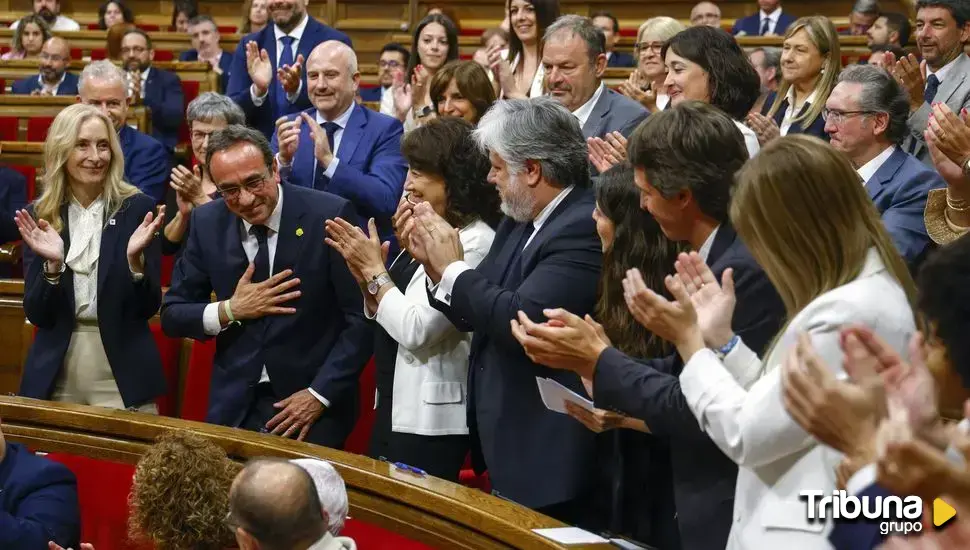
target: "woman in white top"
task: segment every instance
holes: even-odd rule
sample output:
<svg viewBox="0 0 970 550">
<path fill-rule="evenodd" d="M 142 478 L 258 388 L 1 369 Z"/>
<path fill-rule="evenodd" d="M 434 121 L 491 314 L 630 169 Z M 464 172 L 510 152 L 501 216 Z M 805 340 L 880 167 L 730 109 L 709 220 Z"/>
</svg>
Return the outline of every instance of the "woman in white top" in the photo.
<svg viewBox="0 0 970 550">
<path fill-rule="evenodd" d="M 424 268 L 407 253 L 408 242 L 400 243 L 404 250 L 385 268 L 388 243 L 380 245 L 372 219 L 369 238 L 359 229 L 340 219 L 327 221 L 328 243 L 344 256 L 352 273 L 364 290 L 366 314 L 380 325 L 375 334 L 375 361 L 377 369 L 377 417 L 372 435 L 370 455 L 424 469 L 432 475 L 455 481 L 468 451 L 468 429 L 466 423 L 466 384 L 471 335 L 459 331 L 444 314 L 429 306 Z M 405 193 L 395 219 L 400 219 L 415 203 L 428 202 L 436 212 L 458 229 L 465 261 L 474 267 L 487 255 L 494 236 L 493 228 L 500 216 L 498 193 L 486 180 L 491 164 L 472 139 L 473 124 L 457 117 L 440 117 L 405 135 L 400 146 L 410 168 L 404 189 Z"/>
<path fill-rule="evenodd" d="M 454 23 L 445 15 L 436 13 L 425 16 L 418 24 L 415 31 L 407 70 L 402 80 L 396 80 L 392 88 L 396 118 L 405 123 L 405 132 L 421 124 L 434 114 L 430 93 L 430 83 L 436 72 L 448 62 L 458 59 L 458 31 Z"/>
<path fill-rule="evenodd" d="M 667 70 L 664 85 L 673 107 L 687 100 L 701 101 L 719 108 L 732 118 L 744 138 L 749 157 L 754 157 L 760 149 L 757 137 L 753 131 L 742 123 L 756 100 L 760 89 L 760 78 L 733 37 L 721 29 L 705 26 L 687 28 L 673 37 L 663 47 L 663 56 Z"/>
<path fill-rule="evenodd" d="M 631 311 L 645 326 L 674 343 L 686 363 L 679 377 L 683 394 L 703 430 L 739 468 L 729 549 L 783 548 L 787 550 L 829 549 L 827 535 L 832 522 L 808 521 L 805 501 L 798 496 L 805 489 L 831 495 L 836 486 L 834 469 L 841 459 L 838 453 L 812 439 L 785 411 L 782 393 L 782 364 L 799 344 L 812 346 L 839 378 L 843 376 L 840 330 L 855 324 L 867 325 L 897 352 L 903 352 L 915 327 L 912 306 L 916 290 L 907 268 L 883 226 L 878 213 L 845 157 L 815 137 L 791 135 L 771 143 L 741 169 L 730 209 L 731 222 L 780 294 L 787 309 L 788 322 L 762 360 L 731 332 L 730 321 L 734 305 L 733 284 L 725 271 L 723 289 L 698 257 L 682 256 L 678 269 L 684 276 L 668 278 L 668 287 L 678 300 L 670 302 L 638 284 L 634 274 L 625 281 Z"/>
<path fill-rule="evenodd" d="M 488 61 L 496 80 L 500 98 L 517 98 L 538 97 L 543 95 L 544 75 L 542 63 L 542 43 L 545 31 L 560 15 L 559 0 L 507 0 L 507 16 L 510 23 L 510 38 L 508 50 L 491 49 L 488 53 Z"/>
<path fill-rule="evenodd" d="M 19 394 L 30 397 L 108 407 L 156 412 L 153 400 L 164 393 L 166 385 L 159 353 L 148 324 L 160 306 L 160 245 L 155 236 L 164 221 L 164 206 L 154 218 L 154 201 L 123 180 L 124 162 L 118 137 L 109 119 L 94 107 L 77 104 L 62 110 L 51 125 L 44 147 L 44 191 L 34 204 L 16 213 L 16 223 L 26 245 L 24 257 L 25 275 L 24 311 L 28 319 L 38 330 L 26 362 Z"/>
<path fill-rule="evenodd" d="M 619 85 L 618 91 L 640 103 L 651 112 L 665 109 L 670 102 L 664 84 L 667 72 L 661 52 L 665 43 L 678 33 L 688 28 L 674 18 L 662 16 L 648 19 L 639 28 L 634 50 L 637 57 L 637 68 L 630 75 L 629 79 Z"/>
</svg>

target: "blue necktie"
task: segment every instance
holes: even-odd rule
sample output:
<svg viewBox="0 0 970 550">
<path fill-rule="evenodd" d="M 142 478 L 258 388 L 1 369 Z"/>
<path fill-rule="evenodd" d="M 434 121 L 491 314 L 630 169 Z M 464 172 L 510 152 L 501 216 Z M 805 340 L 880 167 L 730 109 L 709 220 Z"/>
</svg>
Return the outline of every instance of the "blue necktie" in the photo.
<svg viewBox="0 0 970 550">
<path fill-rule="evenodd" d="M 250 227 L 250 233 L 256 237 L 258 244 L 258 249 L 254 261 L 254 271 L 251 281 L 255 283 L 264 281 L 269 278 L 270 274 L 268 244 L 267 238 L 268 234 L 268 228 L 263 225 L 254 225 Z"/>
<path fill-rule="evenodd" d="M 932 104 L 938 90 L 940 83 L 939 79 L 934 73 L 927 78 L 926 86 L 924 92 L 924 98 L 925 102 Z"/>
<path fill-rule="evenodd" d="M 770 18 L 766 17 L 765 17 L 762 23 L 761 28 L 760 34 L 761 36 L 765 36 L 769 33 Z"/>
<path fill-rule="evenodd" d="M 292 45 L 295 38 L 287 35 L 279 38 L 283 45 L 277 68 L 281 68 L 288 65 L 291 66 L 295 63 L 292 51 Z M 278 110 L 277 114 L 274 118 L 285 115 L 288 111 L 289 107 L 289 102 L 287 98 L 287 93 L 283 88 L 280 82 L 277 92 L 277 102 Z"/>
<path fill-rule="evenodd" d="M 316 161 L 316 172 L 314 176 L 313 189 L 325 190 L 329 182 L 329 178 L 324 174 L 326 170 L 319 161 Z M 334 148 L 335 138 L 335 133 L 341 128 L 337 123 L 328 121 L 323 123 L 322 126 L 326 133 L 331 153 L 335 156 L 336 152 Z"/>
</svg>

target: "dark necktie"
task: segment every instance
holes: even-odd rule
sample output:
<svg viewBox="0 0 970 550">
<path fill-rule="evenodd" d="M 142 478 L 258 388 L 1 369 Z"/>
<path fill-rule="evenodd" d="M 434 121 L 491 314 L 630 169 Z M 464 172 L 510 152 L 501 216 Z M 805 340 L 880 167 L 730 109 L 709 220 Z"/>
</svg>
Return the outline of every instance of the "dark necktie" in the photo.
<svg viewBox="0 0 970 550">
<path fill-rule="evenodd" d="M 292 45 L 295 38 L 287 35 L 280 38 L 282 44 L 282 48 L 277 68 L 280 69 L 287 65 L 291 66 L 295 63 L 292 51 Z M 289 105 L 287 97 L 287 93 L 283 88 L 280 81 L 277 96 L 278 112 L 277 116 L 281 116 L 287 113 Z"/>
<path fill-rule="evenodd" d="M 319 190 L 326 190 L 330 180 L 325 175 L 326 167 L 323 167 L 319 161 L 317 161 L 313 187 Z M 335 134 L 341 127 L 336 122 L 323 122 L 322 126 L 326 133 L 331 153 L 336 155 L 336 151 L 334 150 Z"/>
<path fill-rule="evenodd" d="M 927 78 L 926 85 L 924 92 L 924 98 L 925 102 L 932 104 L 937 92 L 940 85 L 940 80 L 934 73 Z"/>
<path fill-rule="evenodd" d="M 770 18 L 766 17 L 765 17 L 762 22 L 760 33 L 761 36 L 765 36 L 769 33 Z"/>
<path fill-rule="evenodd" d="M 255 268 L 252 280 L 253 283 L 262 282 L 269 278 L 270 273 L 268 243 L 267 239 L 268 227 L 261 225 L 252 225 L 249 233 L 256 237 L 258 244 L 258 249 L 253 263 Z"/>
</svg>

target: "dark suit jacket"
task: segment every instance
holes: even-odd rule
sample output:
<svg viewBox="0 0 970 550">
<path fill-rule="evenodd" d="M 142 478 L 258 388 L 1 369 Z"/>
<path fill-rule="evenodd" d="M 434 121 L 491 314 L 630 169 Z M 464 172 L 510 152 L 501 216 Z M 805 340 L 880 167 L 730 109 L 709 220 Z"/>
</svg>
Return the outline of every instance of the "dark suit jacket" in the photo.
<svg viewBox="0 0 970 550">
<path fill-rule="evenodd" d="M 11 168 L 5 167 L 0 167 L 0 245 L 21 239 L 18 229 L 13 220 L 15 211 L 23 209 L 26 204 L 27 180 L 21 173 Z"/>
<path fill-rule="evenodd" d="M 898 148 L 870 179 L 866 185 L 866 190 L 880 212 L 885 226 L 900 253 L 915 273 L 930 247 L 930 240 L 927 234 L 924 219 L 924 211 L 929 190 L 945 187 L 945 182 L 937 172 L 900 148 Z"/>
<path fill-rule="evenodd" d="M 147 323 L 158 310 L 161 299 L 160 274 L 160 244 L 156 238 L 145 252 L 145 275 L 138 283 L 132 279 L 126 253 L 129 238 L 149 211 L 154 211 L 155 202 L 146 195 L 140 193 L 126 199 L 118 211 L 107 220 L 102 234 L 98 267 L 97 315 L 101 338 L 113 374 L 126 407 L 144 405 L 166 392 L 166 386 L 160 355 Z M 25 280 L 24 309 L 27 319 L 38 329 L 28 354 L 19 394 L 32 398 L 49 399 L 58 375 L 61 371 L 75 325 L 75 310 L 73 272 L 68 266 L 57 284 L 53 285 L 45 280 L 43 273 L 44 260 L 25 245 L 24 250 Z M 71 245 L 66 204 L 60 209 L 64 227 L 60 233 L 67 251 Z"/>
<path fill-rule="evenodd" d="M 761 23 L 760 12 L 754 14 L 738 19 L 732 28 L 732 34 L 736 35 L 743 32 L 748 36 L 761 36 Z M 787 29 L 797 18 L 783 11 L 780 15 L 776 26 L 774 30 L 774 34 L 780 36 L 784 36 Z"/>
<path fill-rule="evenodd" d="M 219 66 L 222 73 L 220 77 L 220 92 L 224 92 L 227 88 L 228 83 L 231 72 L 231 68 L 233 56 L 232 52 L 223 51 L 219 61 Z M 194 49 L 193 49 L 180 53 L 179 60 L 182 61 L 198 61 L 198 52 Z"/>
<path fill-rule="evenodd" d="M 813 135 L 829 142 L 829 135 L 824 131 L 825 122 L 820 113 L 810 124 L 806 127 L 803 121 L 793 123 L 790 127 L 786 135 L 803 134 Z M 780 128 L 788 107 L 788 102 L 787 98 L 782 98 L 782 102 L 773 118 L 776 123 Z M 767 116 L 769 111 L 777 97 L 777 92 L 771 92 L 766 99 L 762 109 L 761 114 Z M 804 111 L 809 105 L 804 103 L 802 110 Z M 819 98 L 816 100 L 824 102 L 827 98 Z"/>
<path fill-rule="evenodd" d="M 351 203 L 335 195 L 283 184 L 282 217 L 273 267 L 275 273 L 290 268 L 301 281 L 301 297 L 285 304 L 298 310 L 294 315 L 271 316 L 231 326 L 218 335 L 206 422 L 238 426 L 253 401 L 255 387 L 265 365 L 276 395 L 289 395 L 309 387 L 331 402 L 331 412 L 345 403 L 356 403 L 358 377 L 371 353 L 372 332 L 363 315 L 361 292 L 340 254 L 324 244 L 324 220 L 332 218 L 356 219 Z M 213 291 L 219 301 L 229 299 L 249 263 L 241 243 L 241 220 L 219 199 L 193 210 L 188 238 L 183 253 L 175 265 L 170 288 L 164 298 L 161 317 L 163 330 L 170 336 L 209 340 L 203 329 L 203 313 Z"/>
<path fill-rule="evenodd" d="M 170 157 L 164 146 L 157 140 L 126 125 L 119 132 L 121 147 L 125 158 L 124 173 L 125 180 L 138 188 L 159 203 L 164 201 L 170 178 Z"/>
<path fill-rule="evenodd" d="M 81 524 L 76 479 L 74 475 L 66 466 L 34 454 L 20 444 L 6 443 L 4 457 L 0 465 L 0 548 L 7 550 L 35 550 L 47 548 L 48 542 L 53 541 L 65 548 L 78 548 Z"/>
<path fill-rule="evenodd" d="M 245 49 L 248 42 L 255 41 L 260 49 L 265 49 L 273 66 L 274 76 L 277 68 L 277 41 L 275 37 L 275 24 L 271 24 L 258 32 L 247 35 L 241 39 L 233 58 L 231 72 L 226 94 L 239 104 L 246 114 L 248 125 L 258 129 L 270 140 L 275 132 L 274 123 L 279 117 L 308 109 L 311 105 L 308 96 L 305 70 L 301 73 L 302 86 L 299 96 L 283 113 L 278 110 L 276 95 L 282 91 L 275 77 L 270 85 L 264 102 L 258 107 L 254 105 L 250 93 L 252 82 L 247 70 Z M 310 17 L 308 21 L 301 39 L 297 45 L 297 54 L 293 56 L 295 61 L 301 53 L 306 60 L 314 47 L 325 41 L 332 40 L 340 41 L 352 47 L 350 37 Z"/>
<path fill-rule="evenodd" d="M 43 88 L 37 75 L 32 75 L 16 81 L 11 86 L 12 94 L 29 94 L 38 89 Z M 65 73 L 64 81 L 59 85 L 56 96 L 75 96 L 78 92 L 78 87 L 79 77 L 69 72 Z"/>
<path fill-rule="evenodd" d="M 152 130 L 152 136 L 164 145 L 169 152 L 173 151 L 178 141 L 179 129 L 183 121 L 185 105 L 183 92 L 180 79 L 175 73 L 153 67 L 150 68 L 143 95 L 143 103 L 151 110 Z"/>
<path fill-rule="evenodd" d="M 302 125 L 299 146 L 290 167 L 281 168 L 281 177 L 288 183 L 304 187 L 310 187 L 335 194 L 351 201 L 362 219 L 375 218 L 382 241 L 389 240 L 394 244 L 395 238 L 390 219 L 396 210 L 402 194 L 408 168 L 400 149 L 403 127 L 400 121 L 359 105 L 355 105 L 342 136 L 335 156 L 339 161 L 336 171 L 329 180 L 322 174 L 314 180 L 314 144 L 310 137 L 310 127 L 306 124 Z M 271 143 L 274 152 L 279 150 L 275 132 Z M 316 107 L 306 111 L 312 117 L 316 117 Z M 300 114 L 291 115 L 291 120 Z"/>
<path fill-rule="evenodd" d="M 883 543 L 883 537 L 880 533 L 878 522 L 860 521 L 834 520 L 833 530 L 829 534 L 829 541 L 835 550 L 871 550 Z M 866 497 L 871 501 L 878 497 L 886 498 L 893 495 L 876 484 L 872 484 L 856 496 L 861 498 Z"/>
<path fill-rule="evenodd" d="M 649 112 L 639 103 L 607 87 L 595 105 L 582 129 L 585 138 L 594 137 L 601 137 L 610 132 L 618 131 L 625 136 L 629 136 L 636 127 L 648 116 Z"/>
<path fill-rule="evenodd" d="M 607 66 L 609 67 L 630 68 L 636 66 L 636 61 L 633 56 L 624 52 L 616 51 L 614 50 L 609 58 Z"/>
<path fill-rule="evenodd" d="M 359 88 L 359 94 L 362 100 L 366 102 L 377 102 L 381 101 L 382 94 L 383 88 L 380 86 L 372 86 L 364 88 L 364 87 Z"/>
<path fill-rule="evenodd" d="M 737 466 L 726 457 L 700 428 L 683 395 L 678 377 L 684 363 L 677 354 L 661 358 L 635 360 L 610 347 L 599 357 L 593 382 L 596 405 L 601 408 L 614 409 L 644 420 L 654 435 L 669 438 L 675 497 L 682 545 L 685 550 L 706 550 L 725 547 L 733 518 L 733 502 L 737 472 Z M 726 268 L 733 268 L 738 300 L 732 321 L 733 328 L 750 348 L 761 354 L 781 327 L 785 316 L 782 302 L 764 273 L 730 225 L 722 224 L 717 232 L 707 260 L 718 281 Z"/>
<path fill-rule="evenodd" d="M 521 254 L 520 261 L 510 268 L 509 263 L 523 243 L 523 231 L 532 229 L 532 222 L 518 223 L 507 217 L 499 224 L 492 247 L 478 268 L 461 273 L 453 286 L 450 307 L 429 296 L 431 305 L 443 311 L 459 329 L 474 332 L 470 354 L 467 413 L 476 470 L 488 469 L 495 492 L 530 508 L 545 507 L 582 497 L 593 477 L 595 435 L 567 416 L 550 411 L 543 405 L 537 387 L 536 376 L 554 379 L 582 395 L 585 391 L 579 378 L 573 373 L 546 368 L 530 361 L 511 333 L 510 322 L 521 309 L 535 320 L 543 319 L 543 308 L 560 307 L 581 316 L 593 311 L 601 262 L 601 246 L 590 215 L 595 203 L 591 189 L 573 188 Z"/>
</svg>

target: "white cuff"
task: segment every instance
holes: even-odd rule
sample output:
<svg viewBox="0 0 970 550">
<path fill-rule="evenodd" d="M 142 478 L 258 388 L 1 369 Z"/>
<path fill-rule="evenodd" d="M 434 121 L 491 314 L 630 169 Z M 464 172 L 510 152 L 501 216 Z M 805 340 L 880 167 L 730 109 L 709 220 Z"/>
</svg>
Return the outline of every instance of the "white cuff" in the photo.
<svg viewBox="0 0 970 550">
<path fill-rule="evenodd" d="M 217 336 L 223 329 L 219 320 L 219 308 L 222 304 L 222 302 L 214 302 L 205 306 L 203 313 L 203 329 L 205 334 L 209 336 Z"/>
<path fill-rule="evenodd" d="M 846 490 L 849 495 L 858 495 L 868 487 L 875 484 L 877 475 L 877 467 L 875 463 L 869 463 L 862 467 L 854 474 L 849 479 L 846 484 Z"/>
<path fill-rule="evenodd" d="M 276 153 L 275 158 L 280 168 L 287 168 L 291 167 L 292 163 L 292 158 L 290 163 L 285 163 L 282 161 L 279 153 Z"/>
<path fill-rule="evenodd" d="M 330 402 L 319 394 L 314 390 L 312 388 L 308 388 L 308 392 L 319 401 L 325 406 L 323 407 L 330 408 Z"/>
<path fill-rule="evenodd" d="M 466 271 L 473 268 L 463 261 L 457 261 L 450 264 L 444 271 L 436 290 L 434 290 L 434 295 L 435 299 L 448 305 L 451 305 L 452 292 L 454 284 L 459 276 Z"/>
<path fill-rule="evenodd" d="M 297 89 L 297 90 L 293 95 L 287 94 L 287 99 L 290 104 L 295 103 L 298 99 L 302 90 L 302 78 Z"/>
<path fill-rule="evenodd" d="M 268 91 L 262 95 L 261 96 L 257 95 L 257 91 L 254 83 L 250 88 L 250 95 L 254 106 L 259 107 L 264 103 L 268 95 Z"/>
<path fill-rule="evenodd" d="M 324 172 L 324 174 L 328 179 L 332 179 L 339 163 L 339 160 L 335 155 Z"/>
</svg>

